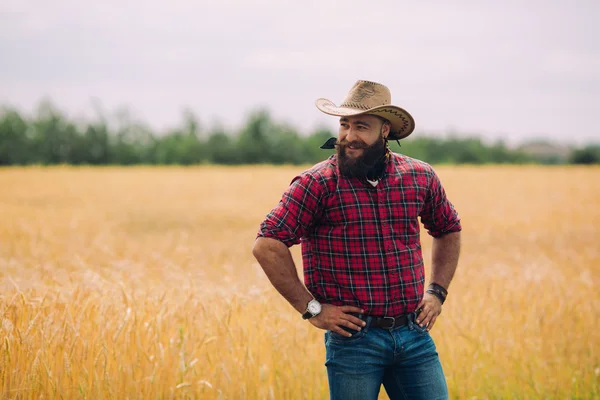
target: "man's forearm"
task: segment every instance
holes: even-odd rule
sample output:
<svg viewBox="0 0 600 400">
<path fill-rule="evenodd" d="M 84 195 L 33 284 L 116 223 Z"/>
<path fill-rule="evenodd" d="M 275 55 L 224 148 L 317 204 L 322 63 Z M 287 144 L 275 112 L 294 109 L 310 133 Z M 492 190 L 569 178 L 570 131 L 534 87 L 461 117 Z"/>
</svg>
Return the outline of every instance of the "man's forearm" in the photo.
<svg viewBox="0 0 600 400">
<path fill-rule="evenodd" d="M 433 282 L 442 286 L 447 290 L 452 280 L 457 267 L 460 252 L 461 240 L 460 232 L 453 232 L 438 238 L 433 238 L 432 255 L 432 270 L 430 282 Z"/>
<path fill-rule="evenodd" d="M 313 297 L 299 279 L 295 264 L 291 254 L 287 246 L 278 240 L 267 238 L 258 238 L 255 242 L 253 248 L 253 254 L 265 272 L 268 278 L 277 291 L 300 313 L 304 313 L 308 303 Z"/>
</svg>

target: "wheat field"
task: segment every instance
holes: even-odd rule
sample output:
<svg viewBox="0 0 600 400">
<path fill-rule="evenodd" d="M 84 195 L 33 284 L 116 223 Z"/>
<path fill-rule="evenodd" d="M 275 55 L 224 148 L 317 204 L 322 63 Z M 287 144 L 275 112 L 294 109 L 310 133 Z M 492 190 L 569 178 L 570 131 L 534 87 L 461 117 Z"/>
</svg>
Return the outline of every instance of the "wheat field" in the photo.
<svg viewBox="0 0 600 400">
<path fill-rule="evenodd" d="M 328 391 L 324 358 L 323 332 L 304 321 L 273 289 L 250 253 L 259 222 L 277 201 L 292 177 L 304 167 L 205 167 L 39 168 L 0 168 L 0 397 L 13 399 L 327 399 Z M 442 314 L 432 332 L 447 378 L 452 399 L 600 399 L 600 167 L 484 166 L 440 166 L 436 168 L 463 221 L 463 247 L 459 266 Z M 424 255 L 429 269 L 431 239 L 422 233 Z M 301 265 L 299 248 L 293 248 L 294 259 Z"/>
</svg>

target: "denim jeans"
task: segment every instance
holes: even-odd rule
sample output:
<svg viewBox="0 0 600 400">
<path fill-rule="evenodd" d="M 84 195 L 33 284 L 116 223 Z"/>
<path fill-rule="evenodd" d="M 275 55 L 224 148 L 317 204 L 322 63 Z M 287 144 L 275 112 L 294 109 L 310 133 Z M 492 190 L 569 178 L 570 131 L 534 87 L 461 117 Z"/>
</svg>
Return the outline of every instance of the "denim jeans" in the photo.
<svg viewBox="0 0 600 400">
<path fill-rule="evenodd" d="M 408 325 L 391 330 L 369 327 L 369 316 L 367 320 L 367 326 L 349 338 L 330 331 L 325 332 L 326 364 L 329 382 L 330 396 L 331 400 L 377 400 L 382 383 L 390 399 L 415 399 L 432 400 L 448 398 L 447 384 L 434 342 L 429 333 L 414 322 L 412 313 Z"/>
</svg>

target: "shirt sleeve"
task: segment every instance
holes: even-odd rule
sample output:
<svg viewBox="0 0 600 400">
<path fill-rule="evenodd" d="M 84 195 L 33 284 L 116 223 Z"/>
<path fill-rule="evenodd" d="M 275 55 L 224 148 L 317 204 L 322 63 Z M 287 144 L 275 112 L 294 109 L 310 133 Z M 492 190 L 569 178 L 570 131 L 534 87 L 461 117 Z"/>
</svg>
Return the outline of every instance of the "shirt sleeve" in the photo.
<svg viewBox="0 0 600 400">
<path fill-rule="evenodd" d="M 292 181 L 288 189 L 284 192 L 280 201 L 267 215 L 265 219 L 260 225 L 257 237 L 263 237 L 276 239 L 284 243 L 289 247 L 296 244 L 300 243 L 301 238 L 309 232 L 313 224 L 320 212 L 320 202 L 323 192 L 320 185 L 315 178 L 308 174 L 295 177 Z"/>
<path fill-rule="evenodd" d="M 462 229 L 459 216 L 453 205 L 449 200 L 437 174 L 433 172 L 426 202 L 420 214 L 421 220 L 429 235 L 435 238 L 438 238 L 448 233 L 461 231 Z"/>
</svg>

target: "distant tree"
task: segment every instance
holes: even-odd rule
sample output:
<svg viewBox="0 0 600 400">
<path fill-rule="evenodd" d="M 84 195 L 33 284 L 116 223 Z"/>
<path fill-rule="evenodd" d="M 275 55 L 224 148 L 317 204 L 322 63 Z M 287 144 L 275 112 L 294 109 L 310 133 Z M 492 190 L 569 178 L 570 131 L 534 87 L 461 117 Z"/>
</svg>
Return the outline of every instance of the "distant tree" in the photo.
<svg viewBox="0 0 600 400">
<path fill-rule="evenodd" d="M 151 132 L 145 126 L 137 124 L 133 124 L 129 126 L 123 127 L 117 131 L 116 135 L 111 137 L 110 163 L 122 165 L 147 164 L 151 164 L 156 163 L 155 150 L 156 152 L 155 139 Z"/>
<path fill-rule="evenodd" d="M 270 116 L 268 112 L 264 110 L 260 110 L 252 113 L 246 126 L 240 133 L 236 145 L 239 150 L 236 154 L 238 158 L 235 163 L 244 164 L 252 164 L 268 162 L 272 162 L 272 150 L 268 146 L 268 136 L 273 133 L 273 128 Z"/>
<path fill-rule="evenodd" d="M 43 164 L 81 164 L 81 158 L 77 153 L 82 147 L 82 136 L 75 124 L 67 120 L 62 113 L 53 106 L 47 99 L 39 104 L 36 118 L 31 122 L 32 134 L 31 141 L 34 161 Z"/>
<path fill-rule="evenodd" d="M 215 164 L 221 164 L 230 165 L 239 163 L 237 153 L 238 150 L 229 134 L 228 136 L 224 131 L 218 128 L 212 132 L 205 143 L 205 147 L 207 155 L 207 162 Z"/>
<path fill-rule="evenodd" d="M 111 150 L 110 145 L 110 138 L 108 129 L 104 121 L 99 122 L 88 125 L 86 130 L 83 136 L 81 149 L 80 149 L 84 163 L 94 165 L 101 165 L 109 163 Z"/>
<path fill-rule="evenodd" d="M 302 156 L 302 163 L 316 163 L 324 160 L 336 151 L 334 150 L 328 150 L 319 148 L 328 140 L 333 137 L 337 137 L 337 133 L 332 132 L 325 128 L 319 128 L 310 135 L 302 140 L 302 148 L 298 150 Z"/>
<path fill-rule="evenodd" d="M 184 116 L 183 130 L 175 129 L 163 136 L 155 136 L 154 148 L 153 152 L 154 156 L 153 161 L 159 164 L 180 164 L 187 165 L 198 164 L 204 162 L 208 159 L 207 149 L 200 137 L 200 125 L 195 115 L 190 111 L 185 111 Z"/>
<path fill-rule="evenodd" d="M 588 145 L 581 148 L 573 150 L 569 158 L 570 163 L 575 164 L 600 164 L 600 145 Z"/>
<path fill-rule="evenodd" d="M 278 164 L 300 164 L 306 161 L 307 157 L 304 151 L 303 141 L 292 128 L 283 126 L 272 126 L 272 128 L 267 139 L 269 151 L 269 163 Z"/>
<path fill-rule="evenodd" d="M 11 165 L 26 164 L 31 162 L 30 142 L 27 136 L 28 128 L 27 122 L 19 115 L 17 111 L 10 109 L 3 109 L 0 113 L 0 165 Z"/>
</svg>

